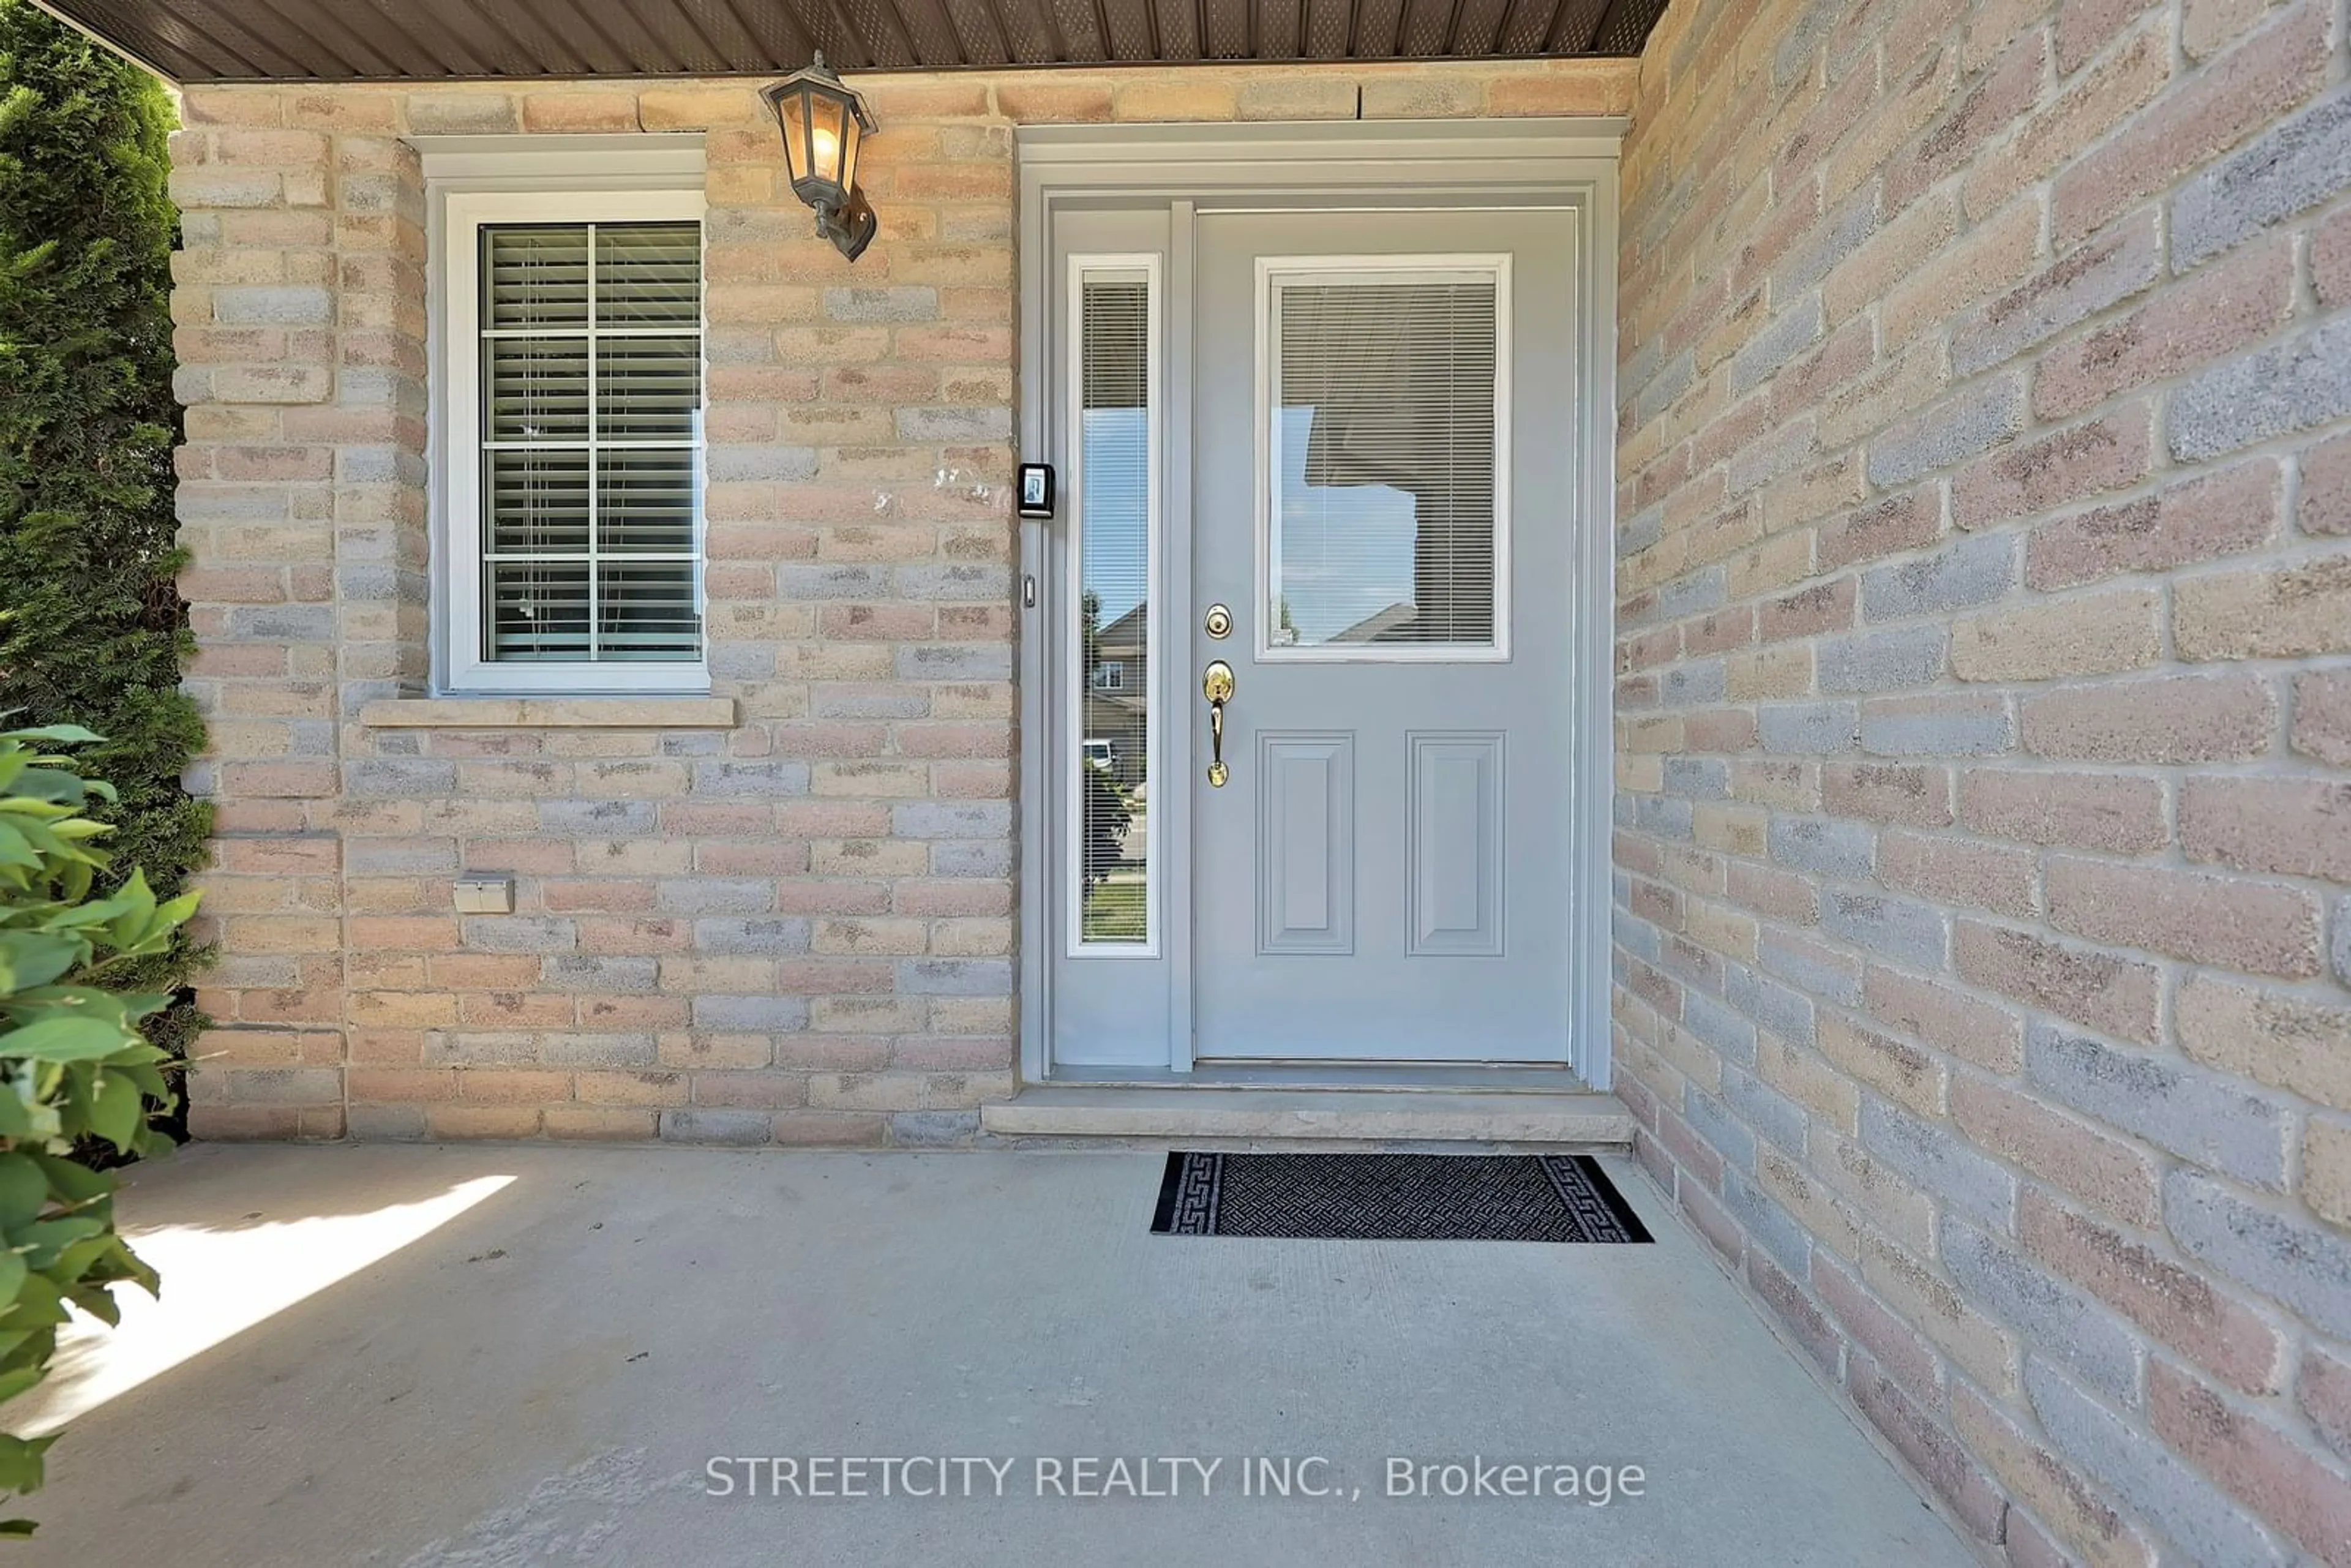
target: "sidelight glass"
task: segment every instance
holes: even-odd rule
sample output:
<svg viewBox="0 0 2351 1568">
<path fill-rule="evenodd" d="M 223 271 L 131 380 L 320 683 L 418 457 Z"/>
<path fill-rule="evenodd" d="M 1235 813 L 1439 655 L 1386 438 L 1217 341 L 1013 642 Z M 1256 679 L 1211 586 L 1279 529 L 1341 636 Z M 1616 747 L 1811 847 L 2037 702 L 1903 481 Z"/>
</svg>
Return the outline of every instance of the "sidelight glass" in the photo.
<svg viewBox="0 0 2351 1568">
<path fill-rule="evenodd" d="M 1353 274 L 1325 271 L 1274 272 L 1267 293 L 1268 376 L 1261 645 L 1267 658 L 1406 659 L 1499 657 L 1506 650 L 1502 557 L 1506 550 L 1502 501 L 1502 269 L 1409 265 Z"/>
<path fill-rule="evenodd" d="M 483 659 L 494 662 L 660 662 L 700 658 L 698 484 L 702 440 L 701 227 L 692 222 L 485 225 L 480 231 Z"/>
<path fill-rule="evenodd" d="M 1153 637 L 1157 461 L 1153 277 L 1149 269 L 1132 267 L 1081 267 L 1076 273 L 1076 458 L 1071 487 L 1077 554 L 1074 700 L 1078 727 L 1075 787 L 1077 936 L 1081 946 L 1143 946 L 1152 941 L 1153 737 L 1149 673 Z"/>
</svg>

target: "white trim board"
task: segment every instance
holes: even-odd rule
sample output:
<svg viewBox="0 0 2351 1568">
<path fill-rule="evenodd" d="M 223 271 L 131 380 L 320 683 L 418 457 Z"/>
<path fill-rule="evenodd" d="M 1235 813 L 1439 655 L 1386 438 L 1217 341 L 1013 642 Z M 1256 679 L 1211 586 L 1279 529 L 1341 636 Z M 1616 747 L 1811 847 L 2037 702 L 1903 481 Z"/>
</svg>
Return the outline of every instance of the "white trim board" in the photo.
<svg viewBox="0 0 2351 1568">
<path fill-rule="evenodd" d="M 1431 191 L 1483 188 L 1516 181 L 1573 177 L 1562 165 L 1604 161 L 1613 171 L 1630 121 L 1621 118 L 1465 120 L 1260 122 L 1233 124 L 1018 127 L 1014 138 L 1026 195 L 1030 175 L 1062 190 L 1080 185 L 1133 186 L 1171 177 L 1193 201 L 1220 190 L 1238 195 L 1327 184 L 1345 188 L 1371 182 Z"/>
<path fill-rule="evenodd" d="M 704 187 L 706 160 L 704 132 L 663 133 L 413 135 L 404 139 L 418 152 L 424 178 L 431 183 L 461 189 L 475 182 L 506 190 L 587 189 L 606 182 L 614 185 Z"/>
<path fill-rule="evenodd" d="M 1456 207 L 1566 209 L 1575 214 L 1584 262 L 1576 279 L 1578 529 L 1573 571 L 1578 628 L 1566 671 L 1576 715 L 1560 805 L 1584 858 L 1571 893 L 1569 1065 L 1590 1088 L 1611 1087 L 1608 846 L 1613 779 L 1610 667 L 1614 610 L 1614 400 L 1618 161 L 1625 120 L 1592 120 L 1017 128 L 1020 436 L 1024 454 L 1050 451 L 1055 370 L 1045 347 L 1057 281 L 1050 259 L 1057 208 L 1131 204 L 1169 213 L 1166 368 L 1172 388 L 1186 385 L 1194 225 L 1199 213 L 1228 211 Z M 1060 902 L 1048 873 L 1050 833 L 1040 758 L 1024 758 L 1019 801 L 1021 849 L 1020 1066 L 1026 1082 L 1046 1081 L 1052 1027 L 1050 909 Z M 1172 1071 L 1189 1071 L 1189 881 L 1173 867 L 1163 889 L 1161 949 L 1177 965 Z M 1050 736 L 1044 609 L 1019 612 L 1021 733 L 1034 738 Z M 1189 424 L 1171 402 L 1164 503 L 1171 509 L 1189 505 Z M 1051 523 L 1021 525 L 1020 571 L 1040 583 L 1050 581 Z M 1169 560 L 1165 602 L 1190 613 L 1187 574 Z M 1183 727 L 1169 730 L 1168 776 L 1187 766 Z"/>
</svg>

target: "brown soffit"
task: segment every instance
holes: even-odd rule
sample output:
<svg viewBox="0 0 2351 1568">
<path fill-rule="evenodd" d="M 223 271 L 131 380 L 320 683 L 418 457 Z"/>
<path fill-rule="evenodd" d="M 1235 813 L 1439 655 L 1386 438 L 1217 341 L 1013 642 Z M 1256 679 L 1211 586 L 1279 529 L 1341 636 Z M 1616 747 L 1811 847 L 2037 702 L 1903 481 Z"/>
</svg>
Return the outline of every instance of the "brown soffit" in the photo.
<svg viewBox="0 0 2351 1568">
<path fill-rule="evenodd" d="M 1482 59 L 1637 56 L 1667 0 L 37 0 L 40 5 L 177 82 L 515 79 L 615 76 L 774 75 L 800 68 L 819 50 L 842 71 L 935 70 L 1054 65 Z"/>
</svg>

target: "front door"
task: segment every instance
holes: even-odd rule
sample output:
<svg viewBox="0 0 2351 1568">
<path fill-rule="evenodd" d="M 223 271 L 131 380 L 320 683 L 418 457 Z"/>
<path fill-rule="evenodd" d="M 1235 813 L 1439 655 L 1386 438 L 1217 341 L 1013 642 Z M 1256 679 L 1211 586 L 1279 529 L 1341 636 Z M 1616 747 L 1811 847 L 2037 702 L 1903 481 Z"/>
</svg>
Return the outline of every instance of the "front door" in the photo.
<svg viewBox="0 0 2351 1568">
<path fill-rule="evenodd" d="M 1054 1068 L 1296 1061 L 1563 1063 L 1570 1058 L 1570 936 L 1580 853 L 1568 801 L 1577 496 L 1578 225 L 1561 208 L 1185 212 L 1168 216 L 1084 214 L 1055 248 L 1062 467 L 1060 603 L 1048 655 L 1065 685 L 1053 721 L 1056 877 L 1050 1034 Z"/>
<path fill-rule="evenodd" d="M 1194 440 L 1192 669 L 1229 666 L 1221 774 L 1193 767 L 1195 1054 L 1203 1059 L 1558 1061 L 1565 1060 L 1568 852 L 1562 799 L 1571 444 L 1555 427 L 1573 400 L 1566 345 L 1573 241 L 1556 213 L 1219 214 L 1200 220 Z M 1208 633 L 1210 604 L 1230 608 L 1230 635 Z M 1209 706 L 1196 690 L 1187 717 L 1206 732 Z"/>
</svg>

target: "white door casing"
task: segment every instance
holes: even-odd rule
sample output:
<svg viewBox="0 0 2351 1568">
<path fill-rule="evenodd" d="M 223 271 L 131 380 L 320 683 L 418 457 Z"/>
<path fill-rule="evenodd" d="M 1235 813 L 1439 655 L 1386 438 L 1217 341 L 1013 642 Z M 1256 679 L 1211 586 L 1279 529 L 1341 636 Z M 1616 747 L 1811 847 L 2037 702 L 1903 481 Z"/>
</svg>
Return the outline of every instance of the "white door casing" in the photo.
<svg viewBox="0 0 2351 1568">
<path fill-rule="evenodd" d="M 1022 611 L 1022 1067 L 1029 1081 L 1150 1077 L 1244 1060 L 1562 1061 L 1593 1087 L 1606 1088 L 1614 153 L 1614 122 L 1504 122 L 1430 127 L 1315 126 L 1064 129 L 1022 131 L 1023 458 L 1061 466 L 1061 516 L 1022 525 L 1021 570 L 1037 600 Z M 1389 485 L 1385 451 L 1411 434 L 1381 413 L 1377 323 L 1460 307 L 1455 336 L 1493 332 L 1492 362 L 1414 382 L 1416 405 L 1458 380 L 1490 379 L 1487 400 L 1457 399 L 1453 437 L 1494 420 L 1492 528 L 1474 482 L 1454 555 L 1390 548 L 1349 591 L 1398 599 L 1392 610 L 1334 631 L 1344 603 L 1299 579 L 1295 622 L 1279 589 L 1281 517 L 1357 495 Z M 1114 762 L 1136 821 L 1123 840 L 1082 831 L 1079 746 Z M 1209 789 L 1201 666 L 1215 655 L 1238 673 L 1228 716 L 1228 787 Z M 1368 465 L 1318 457 L 1318 481 L 1268 447 L 1339 431 Z M 1274 392 L 1283 299 L 1299 301 L 1290 374 L 1324 392 Z M 1434 615 L 1429 584 L 1475 580 L 1490 552 L 1492 590 Z M 1429 539 L 1428 482 L 1404 479 L 1405 538 Z M 1213 600 L 1234 612 L 1230 637 L 1207 638 L 1200 614 Z M 1113 348 L 1098 364 L 1081 357 L 1080 324 Z M 1090 622 L 1079 611 L 1080 576 L 1101 590 Z M 1354 394 L 1338 383 L 1358 361 L 1374 367 Z M 1096 522 L 1081 548 L 1078 518 L 1091 491 Z"/>
</svg>

